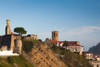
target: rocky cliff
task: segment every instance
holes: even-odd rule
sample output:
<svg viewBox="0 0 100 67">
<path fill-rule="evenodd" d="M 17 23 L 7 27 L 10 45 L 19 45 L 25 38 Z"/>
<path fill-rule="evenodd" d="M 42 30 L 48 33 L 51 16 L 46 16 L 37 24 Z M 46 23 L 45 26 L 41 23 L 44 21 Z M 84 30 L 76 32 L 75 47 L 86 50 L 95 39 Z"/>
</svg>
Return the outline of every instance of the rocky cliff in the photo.
<svg viewBox="0 0 100 67">
<path fill-rule="evenodd" d="M 80 54 L 70 52 L 69 50 L 63 49 L 65 48 L 54 46 L 56 45 L 51 46 L 47 44 L 44 44 L 43 42 L 31 40 L 27 40 L 29 41 L 23 41 L 23 53 L 22 53 L 25 58 L 32 64 L 35 66 L 33 67 L 93 67 L 89 64 L 88 60 L 87 60 L 82 56 L 78 55 Z"/>
<path fill-rule="evenodd" d="M 42 44 L 36 44 L 38 45 L 34 45 L 34 47 L 33 47 L 31 52 L 28 53 L 31 59 L 34 64 L 35 67 L 67 67 L 60 59 L 56 57 L 52 50 L 46 45 Z"/>
</svg>

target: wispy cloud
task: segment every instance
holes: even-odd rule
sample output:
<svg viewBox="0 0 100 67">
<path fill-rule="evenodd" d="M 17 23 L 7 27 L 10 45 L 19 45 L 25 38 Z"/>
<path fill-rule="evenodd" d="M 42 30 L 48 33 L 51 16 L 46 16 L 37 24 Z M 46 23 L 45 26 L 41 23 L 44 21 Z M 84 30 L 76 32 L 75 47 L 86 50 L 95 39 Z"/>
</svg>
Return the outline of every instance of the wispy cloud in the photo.
<svg viewBox="0 0 100 67">
<path fill-rule="evenodd" d="M 97 30 L 100 30 L 100 27 L 96 26 L 83 26 L 81 27 L 67 31 L 63 31 L 61 35 L 83 35 L 89 33 L 91 33 Z"/>
<path fill-rule="evenodd" d="M 58 31 L 59 31 L 59 38 L 64 39 L 68 37 L 76 36 L 85 35 L 96 31 L 96 30 L 100 31 L 100 27 L 96 26 L 81 26 L 83 27 L 79 27 L 74 29 L 69 30 L 64 28 L 65 27 L 61 28 L 53 28 Z M 38 37 L 44 40 L 46 39 L 44 38 L 50 38 L 51 40 L 51 34 L 52 36 L 51 32 L 52 31 L 48 32 L 42 32 L 38 34 L 40 36 Z"/>
<path fill-rule="evenodd" d="M 51 32 L 42 32 L 38 34 L 40 39 L 45 40 L 47 38 L 51 38 Z"/>
<path fill-rule="evenodd" d="M 62 30 L 63 32 L 65 28 L 64 27 L 58 28 L 55 27 L 54 30 L 62 32 Z"/>
</svg>

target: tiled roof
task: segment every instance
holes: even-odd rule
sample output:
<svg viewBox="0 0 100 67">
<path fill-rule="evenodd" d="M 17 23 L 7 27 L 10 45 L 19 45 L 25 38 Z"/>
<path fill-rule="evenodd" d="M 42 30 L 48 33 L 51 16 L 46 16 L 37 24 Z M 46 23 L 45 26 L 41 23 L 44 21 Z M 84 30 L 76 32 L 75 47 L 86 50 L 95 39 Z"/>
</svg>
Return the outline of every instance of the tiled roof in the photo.
<svg viewBox="0 0 100 67">
<path fill-rule="evenodd" d="M 68 46 L 80 46 L 80 44 L 76 44 L 77 41 L 67 41 L 68 42 Z M 65 42 L 65 41 L 63 41 L 51 40 L 51 42 L 59 43 L 59 45 Z"/>
<path fill-rule="evenodd" d="M 51 42 L 56 42 L 57 43 L 59 41 L 55 40 L 51 40 Z"/>
</svg>

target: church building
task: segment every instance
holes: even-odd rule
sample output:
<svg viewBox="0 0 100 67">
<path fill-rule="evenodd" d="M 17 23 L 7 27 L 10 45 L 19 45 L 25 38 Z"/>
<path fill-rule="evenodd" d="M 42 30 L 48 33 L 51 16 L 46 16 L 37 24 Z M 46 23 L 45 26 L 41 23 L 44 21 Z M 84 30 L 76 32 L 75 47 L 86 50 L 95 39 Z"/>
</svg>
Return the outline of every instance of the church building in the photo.
<svg viewBox="0 0 100 67">
<path fill-rule="evenodd" d="M 68 45 L 66 48 L 67 49 L 71 51 L 72 52 L 78 52 L 81 56 L 83 51 L 83 46 L 81 46 L 79 41 L 67 41 Z M 52 31 L 52 38 L 51 42 L 55 43 L 57 46 L 64 47 L 65 48 L 63 45 L 65 41 L 61 41 L 57 40 L 59 39 L 58 31 Z"/>
</svg>

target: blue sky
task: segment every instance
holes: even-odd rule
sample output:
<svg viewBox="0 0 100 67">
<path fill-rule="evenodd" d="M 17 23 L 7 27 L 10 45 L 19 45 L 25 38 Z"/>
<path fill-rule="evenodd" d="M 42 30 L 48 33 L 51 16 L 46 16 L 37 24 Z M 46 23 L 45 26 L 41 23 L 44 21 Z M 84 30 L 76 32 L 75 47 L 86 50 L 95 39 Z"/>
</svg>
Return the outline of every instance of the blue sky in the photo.
<svg viewBox="0 0 100 67">
<path fill-rule="evenodd" d="M 55 30 L 59 31 L 59 40 L 61 41 L 66 40 L 70 41 L 68 40 L 74 41 L 72 40 L 78 41 L 82 42 L 81 43 L 85 48 L 85 50 L 89 50 L 87 49 L 92 46 L 98 44 L 96 43 L 100 42 L 100 0 L 0 0 L 0 35 L 4 35 L 5 33 L 6 18 L 11 20 L 10 25 L 12 30 L 12 32 L 15 27 L 23 27 L 27 30 L 27 34 L 37 34 L 39 39 L 45 40 L 45 38 L 51 38 L 51 31 Z"/>
</svg>

